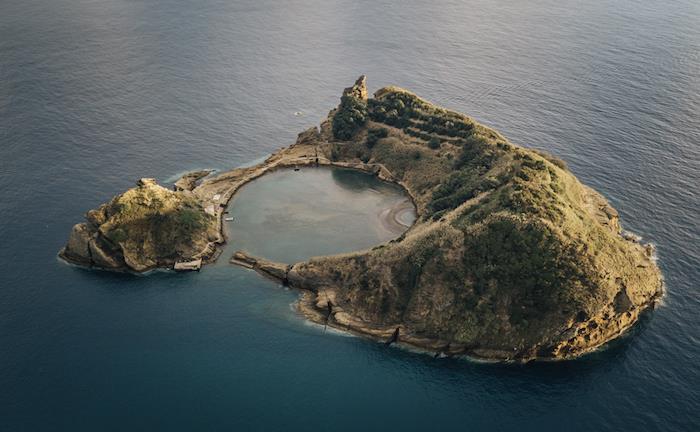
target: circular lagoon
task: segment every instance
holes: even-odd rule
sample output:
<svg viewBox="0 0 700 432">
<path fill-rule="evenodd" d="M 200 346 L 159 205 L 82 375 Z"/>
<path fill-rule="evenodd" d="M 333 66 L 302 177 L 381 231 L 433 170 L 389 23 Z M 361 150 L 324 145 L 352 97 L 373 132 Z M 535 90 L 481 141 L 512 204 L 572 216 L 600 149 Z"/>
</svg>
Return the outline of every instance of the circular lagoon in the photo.
<svg viewBox="0 0 700 432">
<path fill-rule="evenodd" d="M 225 221 L 228 239 L 227 254 L 237 250 L 244 250 L 254 255 L 277 261 L 291 263 L 302 261 L 314 256 L 329 255 L 365 249 L 398 237 L 410 227 L 416 219 L 415 209 L 408 195 L 400 186 L 382 181 L 372 175 L 355 170 L 333 167 L 304 167 L 297 170 L 285 169 L 266 174 L 242 187 L 230 202 Z"/>
</svg>

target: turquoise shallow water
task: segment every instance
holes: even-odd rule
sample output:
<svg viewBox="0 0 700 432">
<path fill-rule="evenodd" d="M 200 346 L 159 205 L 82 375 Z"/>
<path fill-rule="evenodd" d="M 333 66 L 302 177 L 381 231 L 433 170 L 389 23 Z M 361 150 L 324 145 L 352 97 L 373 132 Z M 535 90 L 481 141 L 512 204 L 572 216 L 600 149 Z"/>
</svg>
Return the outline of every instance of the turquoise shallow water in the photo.
<svg viewBox="0 0 700 432">
<path fill-rule="evenodd" d="M 700 230 L 697 220 L 700 213 L 700 4 L 693 0 L 646 2 L 635 0 L 432 1 L 226 1 L 4 0 L 0 1 L 0 359 L 0 430 L 309 430 L 418 430 L 422 429 L 519 430 L 700 430 L 700 294 Z M 60 263 L 55 255 L 82 214 L 148 175 L 163 181 L 196 167 L 224 169 L 252 161 L 294 141 L 296 133 L 318 122 L 337 102 L 341 90 L 364 72 L 373 90 L 389 83 L 404 86 L 437 103 L 462 111 L 501 131 L 515 143 L 547 150 L 567 160 L 579 178 L 603 193 L 621 213 L 624 227 L 656 244 L 667 285 L 665 301 L 633 333 L 606 350 L 573 362 L 520 366 L 488 365 L 433 358 L 392 349 L 361 339 L 327 333 L 298 319 L 290 307 L 297 295 L 223 260 L 197 274 L 157 273 L 143 277 L 84 271 Z"/>
</svg>

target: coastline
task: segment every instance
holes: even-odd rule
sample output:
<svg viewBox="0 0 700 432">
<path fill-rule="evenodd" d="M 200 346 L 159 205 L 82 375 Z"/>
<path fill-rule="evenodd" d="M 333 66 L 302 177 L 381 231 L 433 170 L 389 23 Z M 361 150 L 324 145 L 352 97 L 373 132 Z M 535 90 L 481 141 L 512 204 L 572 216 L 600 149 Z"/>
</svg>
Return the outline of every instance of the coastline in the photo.
<svg viewBox="0 0 700 432">
<path fill-rule="evenodd" d="M 299 298 L 294 304 L 296 311 L 305 319 L 319 325 L 326 325 L 340 331 L 389 345 L 395 345 L 399 348 L 415 350 L 439 357 L 464 357 L 470 360 L 493 363 L 526 363 L 534 361 L 561 361 L 573 359 L 601 349 L 611 342 L 630 331 L 644 313 L 653 310 L 662 297 L 663 293 L 655 297 L 647 304 L 634 310 L 630 315 L 618 320 L 617 329 L 605 338 L 570 356 L 551 357 L 545 356 L 522 356 L 517 353 L 502 350 L 486 349 L 468 345 L 451 343 L 440 339 L 416 336 L 403 324 L 379 325 L 368 323 L 348 313 L 336 300 L 337 291 L 332 287 L 324 286 L 313 289 L 295 276 L 295 264 L 283 264 L 252 256 L 243 251 L 236 251 L 229 262 L 256 272 L 264 278 L 299 291 Z M 391 342 L 398 327 L 398 338 Z M 333 304 L 330 312 L 327 304 Z"/>
<path fill-rule="evenodd" d="M 223 171 L 212 177 L 212 170 L 204 170 L 188 171 L 174 182 L 176 190 L 187 190 L 196 195 L 212 212 L 215 218 L 218 238 L 208 243 L 203 249 L 188 258 L 192 260 L 202 259 L 202 266 L 213 263 L 220 257 L 228 240 L 224 222 L 226 208 L 240 188 L 266 174 L 282 169 L 290 169 L 302 167 L 333 167 L 355 170 L 376 176 L 379 180 L 399 186 L 407 196 L 406 204 L 412 206 L 418 219 L 420 217 L 414 196 L 405 184 L 395 179 L 386 167 L 380 164 L 357 163 L 333 161 L 323 156 L 318 150 L 319 144 L 297 143 L 282 148 L 266 157 L 262 161 L 251 165 L 245 164 L 227 171 Z M 57 257 L 69 264 L 79 267 L 122 273 L 143 274 L 158 269 L 172 269 L 172 263 L 151 266 L 140 271 L 125 267 L 103 267 L 75 259 L 65 253 L 66 247 L 59 249 Z M 400 228 L 405 233 L 412 225 L 408 227 L 396 218 L 406 208 L 402 206 L 398 208 L 392 208 L 386 218 L 382 218 L 382 223 L 389 229 L 396 230 Z"/>
<path fill-rule="evenodd" d="M 663 280 L 653 258 L 654 248 L 621 231 L 618 213 L 600 193 L 579 182 L 562 161 L 550 155 L 510 144 L 503 136 L 465 116 L 436 107 L 405 90 L 394 87 L 381 88 L 369 102 L 363 76 L 353 87 L 345 89 L 341 104 L 320 125 L 301 132 L 293 145 L 279 149 L 258 163 L 239 167 L 209 178 L 204 171 L 185 174 L 175 185 L 176 192 L 168 192 L 152 179 L 142 179 L 126 193 L 137 194 L 136 208 L 146 208 L 157 225 L 161 212 L 153 213 L 150 196 L 158 193 L 177 203 L 189 202 L 207 222 L 186 240 L 178 255 L 154 254 L 153 227 L 130 238 L 130 250 L 111 247 L 117 257 L 124 251 L 120 266 L 142 271 L 182 264 L 210 264 L 222 254 L 228 236 L 235 236 L 224 222 L 228 205 L 242 186 L 274 170 L 307 167 L 335 167 L 357 170 L 401 187 L 409 199 L 380 212 L 383 227 L 403 234 L 368 249 L 349 253 L 314 257 L 306 261 L 289 264 L 277 263 L 239 251 L 229 260 L 302 292 L 296 309 L 309 320 L 391 344 L 397 342 L 441 355 L 462 355 L 492 361 L 564 360 L 593 351 L 624 333 L 663 295 Z M 86 229 L 98 229 L 88 212 L 88 223 L 75 226 L 66 250 L 71 253 L 84 243 Z M 101 258 L 96 232 L 87 253 L 76 257 L 92 263 Z M 348 135 L 344 129 L 353 125 L 363 106 L 375 116 Z M 412 206 L 417 217 L 409 228 L 401 216 Z M 142 252 L 144 239 L 151 239 L 149 252 L 125 261 L 126 255 Z M 188 216 L 179 206 L 174 214 Z M 121 246 L 106 237 L 105 243 Z"/>
<path fill-rule="evenodd" d="M 414 195 L 405 183 L 397 180 L 394 176 L 384 165 L 359 162 L 345 162 L 333 161 L 321 155 L 317 147 L 322 144 L 306 144 L 297 142 L 272 154 L 259 163 L 251 166 L 245 166 L 222 172 L 215 177 L 205 179 L 191 191 L 204 201 L 214 204 L 216 212 L 217 229 L 219 233 L 219 238 L 211 243 L 202 251 L 191 258 L 202 258 L 203 265 L 213 263 L 223 251 L 223 247 L 228 239 L 225 230 L 224 218 L 226 209 L 240 188 L 266 174 L 282 169 L 290 169 L 304 167 L 333 167 L 355 170 L 376 176 L 379 180 L 399 186 L 407 196 L 407 200 L 391 208 L 386 216 L 380 218 L 387 229 L 399 231 L 406 233 L 416 224 L 407 225 L 398 218 L 402 212 L 412 207 L 416 216 L 416 221 L 420 219 L 420 215 Z"/>
<path fill-rule="evenodd" d="M 616 326 L 616 330 L 599 341 L 570 356 L 549 357 L 545 356 L 523 356 L 517 353 L 500 350 L 486 349 L 434 339 L 412 335 L 403 324 L 384 326 L 371 324 L 352 316 L 333 301 L 336 291 L 328 286 L 321 291 L 315 291 L 296 284 L 285 276 L 293 269 L 294 265 L 278 264 L 250 256 L 240 250 L 229 259 L 230 263 L 250 269 L 271 280 L 298 290 L 300 299 L 294 305 L 301 317 L 317 324 L 330 326 L 337 330 L 380 342 L 388 342 L 397 328 L 401 329 L 396 346 L 434 354 L 436 356 L 463 357 L 480 362 L 507 362 L 556 361 L 572 359 L 599 349 L 628 331 L 636 324 L 641 314 L 654 306 L 663 297 L 663 291 L 644 306 L 636 309 Z M 401 187 L 408 199 L 389 209 L 381 223 L 391 225 L 393 229 L 400 227 L 405 235 L 415 227 L 422 216 L 410 187 L 397 179 L 383 164 L 333 161 L 319 154 L 318 147 L 329 143 L 307 144 L 298 142 L 273 153 L 257 164 L 235 168 L 204 179 L 191 190 L 204 202 L 214 205 L 219 238 L 191 258 L 202 258 L 202 266 L 215 262 L 222 254 L 228 238 L 224 222 L 225 210 L 240 188 L 266 174 L 277 170 L 307 167 L 331 167 L 351 169 L 374 175 L 381 180 Z M 416 216 L 414 223 L 407 227 L 397 217 L 407 206 L 412 206 Z M 171 269 L 170 265 L 153 267 L 141 272 L 125 269 L 98 268 L 105 270 L 142 275 L 161 269 Z M 626 230 L 618 235 L 626 242 L 640 244 L 637 236 L 630 236 Z M 62 249 L 58 256 L 70 264 L 85 268 L 85 263 L 77 262 L 65 256 Z M 333 302 L 333 313 L 328 320 L 327 301 Z M 599 195 L 594 190 L 588 189 L 594 197 Z M 188 172 L 181 178 L 186 178 L 192 174 Z M 374 246 L 382 246 L 388 241 Z"/>
</svg>

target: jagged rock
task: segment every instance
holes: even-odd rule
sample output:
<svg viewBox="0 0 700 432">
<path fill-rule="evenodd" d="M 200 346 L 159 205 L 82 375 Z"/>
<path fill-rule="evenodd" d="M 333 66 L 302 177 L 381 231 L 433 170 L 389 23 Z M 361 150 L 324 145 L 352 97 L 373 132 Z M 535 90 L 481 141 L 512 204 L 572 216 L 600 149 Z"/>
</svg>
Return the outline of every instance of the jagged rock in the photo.
<svg viewBox="0 0 700 432">
<path fill-rule="evenodd" d="M 146 256 L 141 255 L 138 250 L 127 249 L 127 250 L 122 251 L 123 257 L 123 262 L 132 270 L 138 272 L 142 272 L 156 267 L 158 264 L 156 260 Z"/>
<path fill-rule="evenodd" d="M 296 141 L 296 145 L 307 145 L 316 143 L 320 138 L 320 133 L 318 127 L 314 126 L 298 134 L 297 140 Z"/>
<path fill-rule="evenodd" d="M 200 180 L 208 175 L 213 171 L 209 170 L 203 170 L 199 171 L 190 172 L 185 174 L 173 184 L 174 191 L 192 191 L 196 186 L 199 180 Z"/>
<path fill-rule="evenodd" d="M 618 313 L 626 312 L 634 306 L 628 295 L 624 286 L 622 286 L 620 290 L 616 295 L 613 302 L 614 306 L 614 310 Z"/>
<path fill-rule="evenodd" d="M 89 245 L 90 256 L 92 261 L 92 264 L 98 267 L 108 269 L 119 269 L 124 267 L 124 262 L 121 258 L 118 253 L 106 246 L 98 237 L 96 237 L 90 240 Z"/>
<path fill-rule="evenodd" d="M 96 209 L 89 211 L 86 216 L 87 222 L 74 227 L 67 244 L 59 256 L 69 261 L 84 265 L 93 265 L 101 268 L 141 272 L 160 266 L 172 266 L 176 260 L 199 258 L 195 255 L 209 250 L 209 238 L 218 238 L 218 227 L 215 217 L 206 213 L 200 199 L 189 191 L 171 191 L 159 185 L 151 178 L 143 178 L 137 181 L 136 186 Z"/>
<path fill-rule="evenodd" d="M 157 181 L 153 178 L 142 178 L 137 181 L 137 186 L 143 188 L 151 186 L 157 186 Z"/>
<path fill-rule="evenodd" d="M 353 86 L 347 88 L 343 90 L 343 95 L 347 96 L 351 96 L 357 98 L 361 100 L 368 100 L 368 95 L 366 83 L 366 76 L 362 74 L 356 81 Z"/>
<path fill-rule="evenodd" d="M 61 254 L 64 255 L 73 261 L 88 265 L 90 265 L 92 262 L 89 246 L 89 242 L 94 234 L 84 222 L 73 226 L 69 239 Z"/>
<path fill-rule="evenodd" d="M 347 141 L 353 138 L 360 129 L 367 124 L 368 116 L 366 78 L 362 75 L 354 85 L 344 90 L 340 104 L 337 109 L 332 112 L 332 125 L 333 137 L 338 140 Z"/>
<path fill-rule="evenodd" d="M 102 209 L 94 209 L 87 212 L 86 217 L 87 222 L 92 228 L 96 229 L 106 221 L 107 217 Z"/>
</svg>

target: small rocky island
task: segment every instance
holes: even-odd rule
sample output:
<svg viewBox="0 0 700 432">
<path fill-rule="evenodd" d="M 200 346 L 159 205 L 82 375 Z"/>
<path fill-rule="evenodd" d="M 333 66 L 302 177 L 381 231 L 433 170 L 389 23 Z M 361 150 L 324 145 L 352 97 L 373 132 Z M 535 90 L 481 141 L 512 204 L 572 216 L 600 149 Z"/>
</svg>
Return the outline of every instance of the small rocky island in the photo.
<svg viewBox="0 0 700 432">
<path fill-rule="evenodd" d="M 403 186 L 415 203 L 418 219 L 401 237 L 368 250 L 313 259 L 299 263 L 276 263 L 239 251 L 231 260 L 302 291 L 299 309 L 310 320 L 378 339 L 404 344 L 446 355 L 464 355 L 493 360 L 518 361 L 573 358 L 590 351 L 623 334 L 662 294 L 662 276 L 654 261 L 652 247 L 623 234 L 616 212 L 600 194 L 580 183 L 562 161 L 550 155 L 514 145 L 498 133 L 459 113 L 440 108 L 399 87 L 385 87 L 369 98 L 363 76 L 342 94 L 340 105 L 319 126 L 300 133 L 296 143 L 277 152 L 258 165 L 209 176 L 207 171 L 190 174 L 177 182 L 174 192 L 157 185 L 152 179 L 141 179 L 137 186 L 87 214 L 87 221 L 75 226 L 60 256 L 69 262 L 107 269 L 141 272 L 160 267 L 174 267 L 214 260 L 225 240 L 222 225 L 226 204 L 242 185 L 274 169 L 312 165 L 332 165 L 358 169 Z"/>
</svg>

